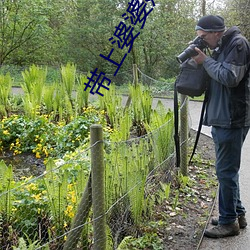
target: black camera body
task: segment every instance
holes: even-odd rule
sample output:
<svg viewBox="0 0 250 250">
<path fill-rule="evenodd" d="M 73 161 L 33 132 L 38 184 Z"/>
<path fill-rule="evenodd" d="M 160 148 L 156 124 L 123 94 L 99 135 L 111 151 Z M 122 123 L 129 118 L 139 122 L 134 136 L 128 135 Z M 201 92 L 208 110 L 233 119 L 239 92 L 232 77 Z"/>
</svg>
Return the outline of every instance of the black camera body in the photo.
<svg viewBox="0 0 250 250">
<path fill-rule="evenodd" d="M 177 59 L 179 63 L 182 63 L 187 60 L 187 59 L 196 55 L 198 55 L 199 54 L 195 51 L 195 47 L 200 48 L 198 49 L 202 50 L 206 48 L 207 48 L 207 44 L 201 37 L 197 36 L 183 52 L 177 56 Z"/>
</svg>

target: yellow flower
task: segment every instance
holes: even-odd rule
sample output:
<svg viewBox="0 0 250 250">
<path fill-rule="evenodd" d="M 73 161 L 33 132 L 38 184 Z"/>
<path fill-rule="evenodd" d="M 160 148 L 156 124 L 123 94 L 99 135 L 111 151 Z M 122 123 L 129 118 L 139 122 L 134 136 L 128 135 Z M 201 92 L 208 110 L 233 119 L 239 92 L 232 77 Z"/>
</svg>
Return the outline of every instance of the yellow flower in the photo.
<svg viewBox="0 0 250 250">
<path fill-rule="evenodd" d="M 40 159 L 41 157 L 40 153 L 38 152 L 36 152 L 36 158 Z"/>
<path fill-rule="evenodd" d="M 35 196 L 35 194 L 31 196 L 37 201 L 40 201 L 41 199 L 41 193 L 37 194 Z"/>
<path fill-rule="evenodd" d="M 17 208 L 13 207 L 12 209 L 12 213 L 13 212 L 17 211 Z"/>
<path fill-rule="evenodd" d="M 30 183 L 30 184 L 26 186 L 26 189 L 29 191 L 33 191 L 37 190 L 37 185 L 33 183 Z"/>
<path fill-rule="evenodd" d="M 104 115 L 106 113 L 105 110 L 101 110 L 100 113 L 102 115 Z"/>
<path fill-rule="evenodd" d="M 49 154 L 46 147 L 43 147 L 43 150 L 42 150 L 46 157 L 48 157 Z"/>
<path fill-rule="evenodd" d="M 10 134 L 8 130 L 4 130 L 3 133 L 5 135 L 9 135 Z"/>
<path fill-rule="evenodd" d="M 16 151 L 15 149 L 13 154 L 16 155 L 21 154 L 23 152 L 21 151 L 20 151 L 16 149 Z"/>
<path fill-rule="evenodd" d="M 74 194 L 71 198 L 72 203 L 76 203 L 76 196 Z"/>
<path fill-rule="evenodd" d="M 70 216 L 68 217 L 72 218 L 74 217 L 73 206 L 72 205 L 68 205 L 66 209 L 66 211 L 64 211 L 65 215 Z"/>
</svg>

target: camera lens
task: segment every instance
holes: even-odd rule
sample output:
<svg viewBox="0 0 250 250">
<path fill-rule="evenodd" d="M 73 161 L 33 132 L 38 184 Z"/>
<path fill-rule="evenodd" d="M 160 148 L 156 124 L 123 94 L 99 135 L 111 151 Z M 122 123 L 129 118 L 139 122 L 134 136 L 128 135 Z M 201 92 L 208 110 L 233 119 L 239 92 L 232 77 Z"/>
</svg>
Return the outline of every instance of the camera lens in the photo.
<svg viewBox="0 0 250 250">
<path fill-rule="evenodd" d="M 188 59 L 189 58 L 194 56 L 198 54 L 195 50 L 194 48 L 197 46 L 195 44 L 191 44 L 189 47 L 184 50 L 181 54 L 176 57 L 178 62 L 181 63 L 182 63 Z"/>
</svg>

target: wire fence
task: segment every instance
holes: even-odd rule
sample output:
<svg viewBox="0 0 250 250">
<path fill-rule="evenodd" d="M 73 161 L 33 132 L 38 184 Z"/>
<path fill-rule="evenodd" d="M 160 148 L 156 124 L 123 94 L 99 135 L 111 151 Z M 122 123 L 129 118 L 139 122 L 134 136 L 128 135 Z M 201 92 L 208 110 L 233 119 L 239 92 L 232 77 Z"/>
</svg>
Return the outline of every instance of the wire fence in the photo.
<svg viewBox="0 0 250 250">
<path fill-rule="evenodd" d="M 0 243 L 1 249 L 88 249 L 117 249 L 130 237 L 135 237 L 144 231 L 137 231 L 141 222 L 153 218 L 155 214 L 154 207 L 156 202 L 162 199 L 162 183 L 169 184 L 176 173 L 174 143 L 173 136 L 174 132 L 173 115 L 170 115 L 167 122 L 143 136 L 116 142 L 106 138 L 96 139 L 89 148 L 78 148 L 73 159 L 69 156 L 57 161 L 49 159 L 43 167 L 44 171 L 42 175 L 19 178 L 19 187 L 13 185 L 17 182 L 13 169 L 2 161 L 0 165 L 0 211 Z M 93 182 L 93 166 L 102 165 L 103 160 L 103 184 L 102 177 Z M 100 211 L 97 217 L 94 210 L 103 207 L 103 200 L 101 189 L 105 195 L 104 212 Z M 156 81 L 139 71 L 146 83 Z M 186 108 L 187 102 L 187 97 L 183 102 L 180 109 Z M 98 145 L 102 145 L 96 152 L 90 151 Z M 98 174 L 102 173 L 102 168 L 94 171 Z M 184 138 L 182 145 L 187 143 Z"/>
<path fill-rule="evenodd" d="M 158 94 L 159 93 L 163 95 L 168 95 L 168 97 L 171 93 L 173 96 L 174 86 L 174 80 L 172 79 L 169 80 L 165 79 L 157 80 L 145 74 L 138 68 L 137 69 L 140 76 L 140 81 L 141 81 L 143 85 L 150 87 L 150 88 L 154 94 Z"/>
</svg>

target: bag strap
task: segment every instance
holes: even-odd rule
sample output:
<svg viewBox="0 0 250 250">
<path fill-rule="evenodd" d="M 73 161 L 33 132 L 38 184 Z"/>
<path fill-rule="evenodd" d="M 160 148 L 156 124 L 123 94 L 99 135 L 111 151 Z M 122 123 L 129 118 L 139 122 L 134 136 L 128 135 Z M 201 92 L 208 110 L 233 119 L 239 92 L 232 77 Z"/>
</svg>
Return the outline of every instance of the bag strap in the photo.
<svg viewBox="0 0 250 250">
<path fill-rule="evenodd" d="M 178 130 L 179 125 L 179 121 L 178 104 L 178 95 L 176 85 L 177 79 L 174 84 L 174 122 L 175 132 L 174 137 L 176 153 L 176 167 L 180 168 L 180 147 L 179 132 L 179 128 Z"/>
<path fill-rule="evenodd" d="M 206 89 L 205 94 L 204 101 L 203 101 L 200 117 L 198 129 L 196 135 L 196 137 L 192 153 L 190 157 L 189 164 L 191 164 L 193 156 L 194 156 L 198 143 L 202 127 L 203 119 L 205 111 L 207 100 L 207 91 Z"/>
</svg>

